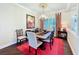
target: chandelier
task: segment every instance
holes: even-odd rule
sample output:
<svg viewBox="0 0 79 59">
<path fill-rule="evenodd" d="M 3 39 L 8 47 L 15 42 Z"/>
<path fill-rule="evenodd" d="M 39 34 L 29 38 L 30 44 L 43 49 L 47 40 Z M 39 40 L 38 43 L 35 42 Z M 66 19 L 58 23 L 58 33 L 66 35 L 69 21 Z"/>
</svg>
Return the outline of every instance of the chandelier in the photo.
<svg viewBox="0 0 79 59">
<path fill-rule="evenodd" d="M 48 7 L 47 3 L 41 3 L 39 4 L 40 8 L 46 9 Z"/>
<path fill-rule="evenodd" d="M 42 14 L 41 14 L 40 18 L 46 19 L 47 17 L 45 14 L 45 10 L 47 9 L 48 5 L 47 3 L 40 3 L 39 6 L 42 10 Z"/>
</svg>

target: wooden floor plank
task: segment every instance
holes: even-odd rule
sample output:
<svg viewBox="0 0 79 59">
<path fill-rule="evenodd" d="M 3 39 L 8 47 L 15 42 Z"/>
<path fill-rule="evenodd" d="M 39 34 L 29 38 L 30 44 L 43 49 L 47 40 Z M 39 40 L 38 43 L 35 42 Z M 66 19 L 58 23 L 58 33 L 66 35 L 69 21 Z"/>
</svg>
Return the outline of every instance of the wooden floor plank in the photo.
<svg viewBox="0 0 79 59">
<path fill-rule="evenodd" d="M 12 45 L 3 49 L 0 49 L 0 55 L 23 55 L 21 52 L 16 49 L 16 45 L 14 45 L 16 44 Z M 69 46 L 68 42 L 65 40 L 64 41 L 64 55 L 73 55 Z"/>
</svg>

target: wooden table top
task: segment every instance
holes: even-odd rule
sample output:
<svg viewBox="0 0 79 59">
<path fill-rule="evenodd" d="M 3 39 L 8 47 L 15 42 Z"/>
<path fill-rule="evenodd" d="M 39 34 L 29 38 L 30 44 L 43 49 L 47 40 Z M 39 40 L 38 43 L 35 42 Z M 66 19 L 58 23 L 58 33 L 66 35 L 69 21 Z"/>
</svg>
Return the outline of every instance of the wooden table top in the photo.
<svg viewBox="0 0 79 59">
<path fill-rule="evenodd" d="M 48 37 L 51 33 L 52 32 L 37 32 L 36 35 L 38 38 L 43 38 L 44 39 Z"/>
</svg>

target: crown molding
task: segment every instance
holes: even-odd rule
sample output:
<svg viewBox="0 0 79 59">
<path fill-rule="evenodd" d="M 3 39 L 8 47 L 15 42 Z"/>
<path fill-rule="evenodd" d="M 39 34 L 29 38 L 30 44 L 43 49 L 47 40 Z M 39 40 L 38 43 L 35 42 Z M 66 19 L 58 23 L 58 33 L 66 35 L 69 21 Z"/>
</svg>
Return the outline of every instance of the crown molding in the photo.
<svg viewBox="0 0 79 59">
<path fill-rule="evenodd" d="M 37 14 L 37 13 L 28 8 L 21 5 L 17 3 L 14 4 L 22 8 L 31 12 L 35 14 Z"/>
</svg>

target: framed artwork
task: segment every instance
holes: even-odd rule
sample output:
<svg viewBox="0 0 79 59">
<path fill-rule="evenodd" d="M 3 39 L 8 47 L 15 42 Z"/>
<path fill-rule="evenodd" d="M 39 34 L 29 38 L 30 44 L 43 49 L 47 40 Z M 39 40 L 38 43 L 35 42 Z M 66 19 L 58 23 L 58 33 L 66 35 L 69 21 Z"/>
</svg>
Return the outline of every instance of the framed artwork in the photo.
<svg viewBox="0 0 79 59">
<path fill-rule="evenodd" d="M 26 18 L 26 23 L 27 21 L 26 25 L 27 23 L 26 28 L 29 29 L 35 28 L 35 16 L 29 15 L 27 13 Z"/>
<path fill-rule="evenodd" d="M 72 19 L 71 23 L 71 27 L 72 31 L 76 32 L 77 34 L 78 32 L 78 16 L 77 15 L 73 15 L 71 19 Z"/>
</svg>

